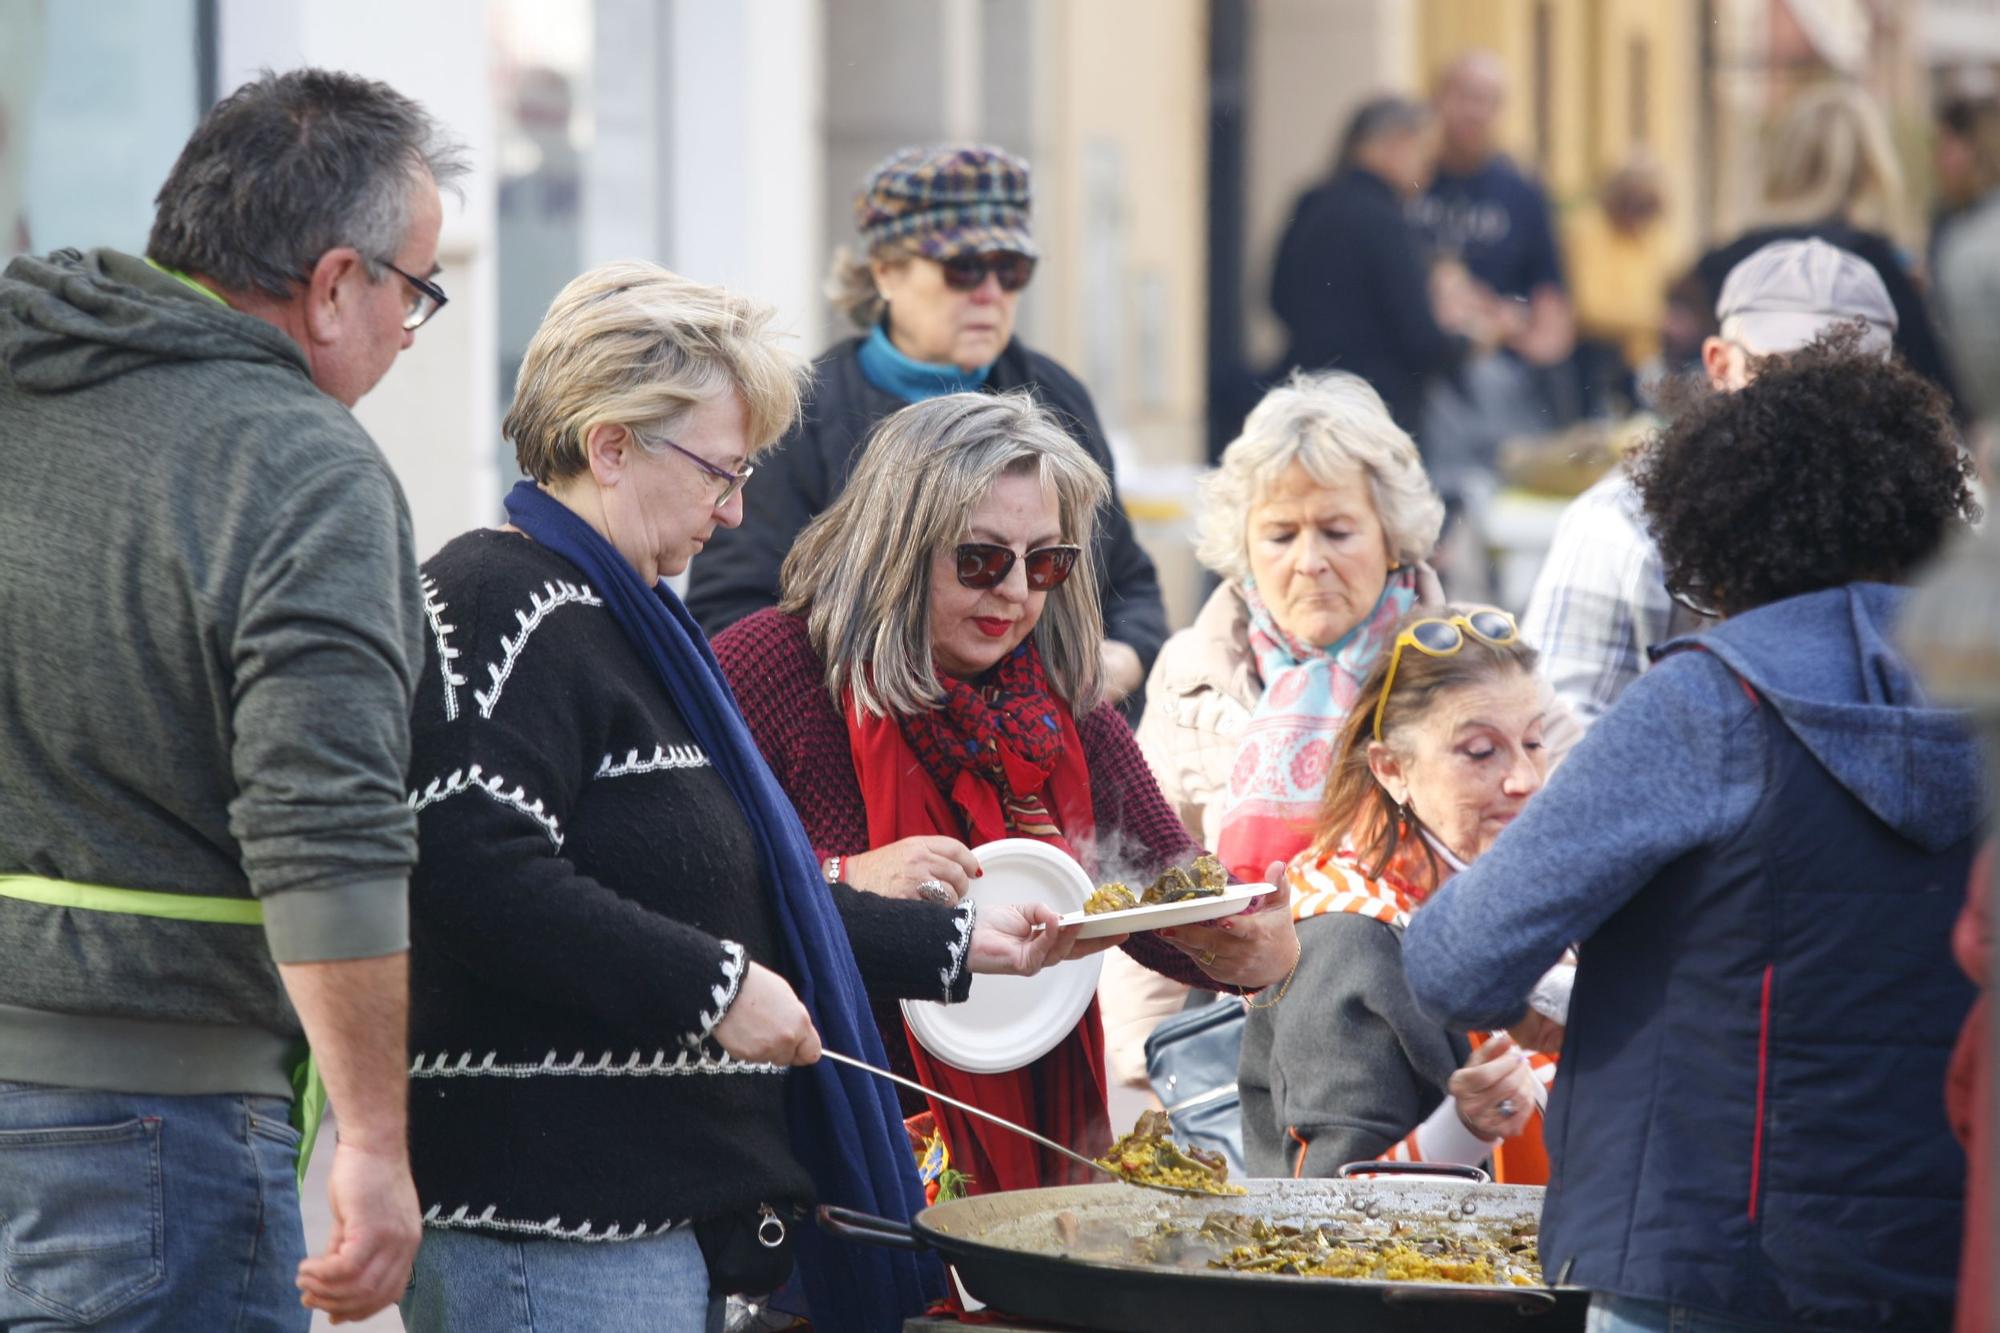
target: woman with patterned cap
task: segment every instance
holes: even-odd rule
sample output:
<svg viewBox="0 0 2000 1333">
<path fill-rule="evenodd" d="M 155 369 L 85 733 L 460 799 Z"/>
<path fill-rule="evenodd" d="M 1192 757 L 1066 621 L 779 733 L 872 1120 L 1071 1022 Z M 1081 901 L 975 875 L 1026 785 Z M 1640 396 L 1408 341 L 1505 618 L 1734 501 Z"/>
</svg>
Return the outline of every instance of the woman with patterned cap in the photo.
<svg viewBox="0 0 2000 1333">
<path fill-rule="evenodd" d="M 1136 540 L 1117 495 L 1111 456 L 1090 394 L 1067 370 L 1013 336 L 1018 303 L 1035 270 L 1038 251 L 1030 231 L 1031 186 L 1027 163 L 997 148 L 963 144 L 900 149 L 873 170 L 854 204 L 864 255 L 843 251 L 836 258 L 829 295 L 861 332 L 826 351 L 815 364 L 806 410 L 759 475 L 757 500 L 739 529 L 720 532 L 692 567 L 688 606 L 710 635 L 778 599 L 780 568 L 798 533 L 841 494 L 865 438 L 877 422 L 906 405 L 952 392 L 1029 390 L 1114 480 L 1092 550 L 1104 596 L 1101 658 L 1106 696 L 1114 701 L 1137 695 L 1167 632 L 1156 572 Z M 858 885 L 871 888 L 866 867 L 856 867 Z"/>
</svg>

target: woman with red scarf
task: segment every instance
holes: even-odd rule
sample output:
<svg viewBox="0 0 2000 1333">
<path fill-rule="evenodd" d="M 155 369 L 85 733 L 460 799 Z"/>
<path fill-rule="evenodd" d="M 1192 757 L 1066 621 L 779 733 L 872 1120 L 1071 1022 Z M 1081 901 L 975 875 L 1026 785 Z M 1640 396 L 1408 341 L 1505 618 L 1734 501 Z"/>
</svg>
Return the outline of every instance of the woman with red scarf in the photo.
<svg viewBox="0 0 2000 1333">
<path fill-rule="evenodd" d="M 782 604 L 733 625 L 713 645 L 759 745 L 802 816 L 829 880 L 888 895 L 956 899 L 979 869 L 969 849 L 1000 838 L 1033 837 L 1063 849 L 1094 875 L 1099 866 L 1146 878 L 1201 853 L 1160 793 L 1121 715 L 1100 699 L 1101 623 L 1096 572 L 1084 553 L 1110 489 L 1101 469 L 1029 395 L 954 394 L 907 406 L 877 427 L 841 497 L 803 532 L 784 563 Z M 1101 1028 L 1095 1001 L 1074 1030 L 1037 1062 L 1002 1074 L 975 1074 L 944 1064 L 907 1035 L 894 1004 L 877 1004 L 891 1058 L 922 1081 L 1089 1153 L 1109 1146 Z M 1196 986 L 1246 994 L 1283 980 L 1297 960 L 1297 939 L 1279 895 L 1267 895 L 1254 913 L 1130 939 L 1124 948 L 1143 964 Z M 948 1107 L 930 1106 L 953 1159 L 974 1193 L 1066 1183 L 1076 1178 L 1070 1164 Z"/>
</svg>

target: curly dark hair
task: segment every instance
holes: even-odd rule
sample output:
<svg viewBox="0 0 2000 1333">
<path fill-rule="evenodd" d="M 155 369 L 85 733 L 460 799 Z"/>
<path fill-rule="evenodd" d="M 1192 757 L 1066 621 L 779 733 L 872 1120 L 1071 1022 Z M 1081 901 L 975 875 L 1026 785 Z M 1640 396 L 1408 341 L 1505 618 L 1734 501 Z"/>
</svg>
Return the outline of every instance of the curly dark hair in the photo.
<svg viewBox="0 0 2000 1333">
<path fill-rule="evenodd" d="M 1858 352 L 1854 332 L 1842 329 L 1787 357 L 1764 359 L 1748 387 L 1688 405 L 1631 465 L 1648 524 L 1658 544 L 1669 589 L 1690 603 L 1733 615 L 1792 596 L 1858 581 L 1901 582 L 1938 549 L 1957 523 L 1979 517 L 1969 484 L 1970 472 L 1943 396 L 1929 381 L 1900 363 Z"/>
</svg>

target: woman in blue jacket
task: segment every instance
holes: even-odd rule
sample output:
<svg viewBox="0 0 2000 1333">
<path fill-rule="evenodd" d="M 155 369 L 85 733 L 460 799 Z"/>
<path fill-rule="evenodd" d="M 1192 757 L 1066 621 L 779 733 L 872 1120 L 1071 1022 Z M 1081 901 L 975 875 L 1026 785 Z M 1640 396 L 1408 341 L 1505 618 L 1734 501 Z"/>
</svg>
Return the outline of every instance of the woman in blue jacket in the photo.
<svg viewBox="0 0 2000 1333">
<path fill-rule="evenodd" d="M 1575 941 L 1581 957 L 1547 1136 L 1553 1162 L 1540 1246 L 1548 1277 L 1594 1290 L 1592 1330 L 1944 1329 L 1951 1315 L 1965 1165 L 1941 1107 L 1946 1057 L 1972 995 L 1948 948 L 1980 815 L 1978 753 L 1958 714 L 1929 705 L 1890 639 L 1906 579 L 1974 509 L 1943 397 L 1903 366 L 1855 355 L 1837 342 L 1813 347 L 1677 420 L 1638 467 L 1638 481 L 1674 594 L 1725 616 L 1710 632 L 1676 641 L 1584 739 L 1520 818 L 1411 922 L 1403 957 L 1414 996 L 1432 1016 L 1458 1027 L 1501 1027 L 1521 1017 L 1533 982 Z"/>
</svg>

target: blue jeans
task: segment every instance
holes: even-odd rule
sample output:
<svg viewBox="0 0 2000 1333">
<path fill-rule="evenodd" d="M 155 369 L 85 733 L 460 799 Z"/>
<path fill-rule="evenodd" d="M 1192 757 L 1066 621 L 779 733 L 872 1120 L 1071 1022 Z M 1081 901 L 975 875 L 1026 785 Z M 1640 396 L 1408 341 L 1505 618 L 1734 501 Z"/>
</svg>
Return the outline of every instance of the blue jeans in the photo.
<svg viewBox="0 0 2000 1333">
<path fill-rule="evenodd" d="M 723 1297 L 710 1297 L 707 1266 L 691 1228 L 678 1228 L 656 1237 L 628 1241 L 596 1242 L 506 1238 L 467 1231 L 426 1230 L 411 1282 L 400 1306 L 408 1333 L 714 1333 L 722 1327 Z"/>
<path fill-rule="evenodd" d="M 1600 1293 L 1593 1294 L 1585 1333 L 1782 1333 L 1784 1326 L 1740 1321 L 1686 1307 Z"/>
<path fill-rule="evenodd" d="M 293 1281 L 305 1250 L 295 1176 L 298 1141 L 283 1098 L 244 1095 L 170 1096 L 115 1093 L 0 1081 L 0 1333 L 29 1333 L 85 1327 L 104 1333 L 165 1329 L 306 1331 L 311 1323 Z"/>
</svg>

